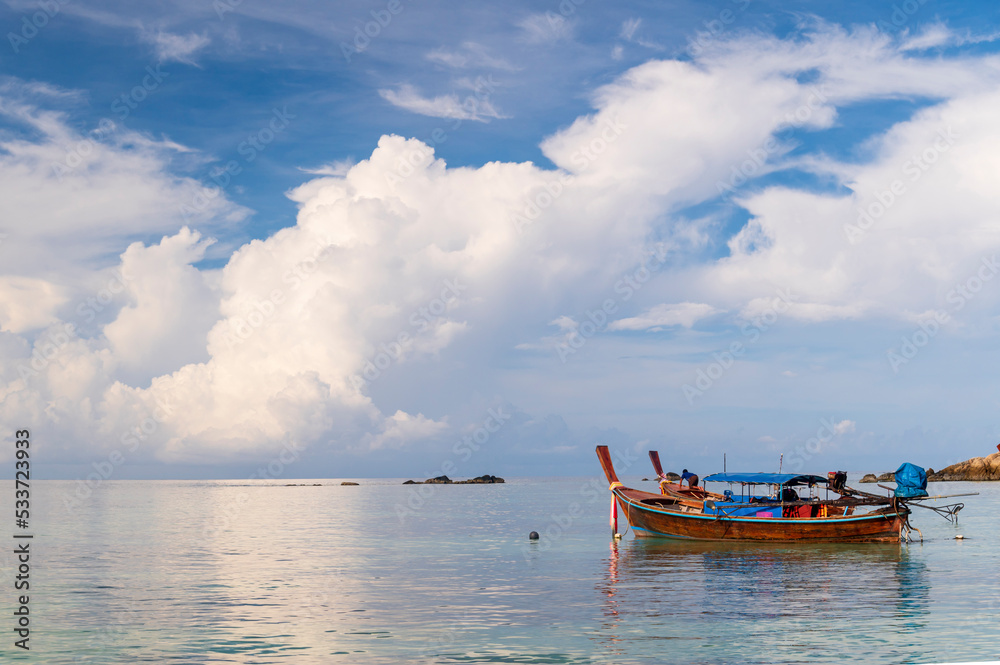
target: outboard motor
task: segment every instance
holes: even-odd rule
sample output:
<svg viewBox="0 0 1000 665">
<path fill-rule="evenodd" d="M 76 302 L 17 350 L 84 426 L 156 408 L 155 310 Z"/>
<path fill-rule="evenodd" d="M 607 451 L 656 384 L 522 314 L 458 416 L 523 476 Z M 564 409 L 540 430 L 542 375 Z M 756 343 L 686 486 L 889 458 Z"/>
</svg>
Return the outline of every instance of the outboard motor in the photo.
<svg viewBox="0 0 1000 665">
<path fill-rule="evenodd" d="M 846 485 L 847 473 L 843 471 L 838 471 L 834 472 L 827 472 L 829 489 L 838 490 L 843 489 Z"/>
</svg>

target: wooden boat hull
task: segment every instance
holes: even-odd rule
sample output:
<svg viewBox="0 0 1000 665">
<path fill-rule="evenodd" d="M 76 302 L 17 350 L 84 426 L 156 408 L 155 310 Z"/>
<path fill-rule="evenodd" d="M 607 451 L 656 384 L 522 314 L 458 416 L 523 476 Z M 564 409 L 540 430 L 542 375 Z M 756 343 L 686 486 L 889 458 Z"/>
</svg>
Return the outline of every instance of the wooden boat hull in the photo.
<svg viewBox="0 0 1000 665">
<path fill-rule="evenodd" d="M 660 537 L 681 539 L 714 541 L 735 540 L 785 542 L 841 542 L 854 543 L 877 542 L 899 542 L 901 530 L 909 511 L 901 506 L 897 510 L 880 511 L 859 515 L 818 518 L 726 517 L 695 512 L 684 512 L 684 508 L 663 503 L 656 505 L 648 497 L 663 499 L 660 495 L 620 487 L 613 490 L 620 508 L 637 537 Z"/>
<path fill-rule="evenodd" d="M 716 509 L 708 510 L 693 497 L 683 496 L 679 486 L 666 488 L 669 492 L 657 494 L 624 487 L 615 472 L 607 446 L 598 446 L 596 451 L 618 506 L 637 536 L 712 541 L 736 541 L 874 543 L 885 542 L 899 542 L 910 512 L 904 503 L 894 501 L 871 512 L 850 515 L 842 514 L 823 517 L 786 517 L 785 504 L 763 504 L 752 514 L 719 514 Z M 791 502 L 788 506 L 797 508 L 808 502 Z"/>
</svg>

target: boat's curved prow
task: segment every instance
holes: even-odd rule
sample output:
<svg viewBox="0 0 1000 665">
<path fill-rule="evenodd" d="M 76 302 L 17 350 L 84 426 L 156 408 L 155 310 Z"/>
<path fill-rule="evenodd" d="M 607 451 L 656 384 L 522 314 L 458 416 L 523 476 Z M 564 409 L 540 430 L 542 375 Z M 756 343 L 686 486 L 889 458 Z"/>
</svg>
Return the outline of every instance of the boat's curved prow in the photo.
<svg viewBox="0 0 1000 665">
<path fill-rule="evenodd" d="M 654 450 L 650 450 L 648 453 L 653 466 L 656 473 L 659 478 L 665 480 L 666 478 L 661 463 L 659 456 L 658 451 Z"/>
<path fill-rule="evenodd" d="M 609 484 L 620 483 L 620 482 L 615 472 L 611 458 L 610 452 L 608 447 L 604 445 L 598 445 L 596 448 L 597 455 L 599 459 Z"/>
</svg>

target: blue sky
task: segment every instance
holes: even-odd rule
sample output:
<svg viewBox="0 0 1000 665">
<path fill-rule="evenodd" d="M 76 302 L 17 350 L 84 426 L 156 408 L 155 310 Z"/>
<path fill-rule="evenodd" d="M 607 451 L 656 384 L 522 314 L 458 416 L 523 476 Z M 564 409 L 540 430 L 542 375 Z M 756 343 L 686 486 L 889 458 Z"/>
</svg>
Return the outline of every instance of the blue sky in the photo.
<svg viewBox="0 0 1000 665">
<path fill-rule="evenodd" d="M 158 2 L 8 2 L 0 6 L 0 192 L 7 202 L 0 224 L 0 418 L 7 429 L 33 428 L 45 476 L 79 478 L 113 456 L 115 477 L 244 477 L 284 456 L 280 476 L 426 476 L 451 460 L 455 476 L 584 474 L 594 471 L 593 445 L 660 450 L 667 465 L 715 470 L 724 451 L 732 464 L 770 470 L 780 455 L 806 470 L 888 469 L 905 460 L 936 467 L 992 451 L 1000 432 L 994 375 L 997 291 L 992 258 L 1000 248 L 994 108 L 1000 94 L 997 9 L 986 3 L 773 3 L 745 0 L 708 3 L 509 3 L 494 7 L 442 2 Z"/>
</svg>

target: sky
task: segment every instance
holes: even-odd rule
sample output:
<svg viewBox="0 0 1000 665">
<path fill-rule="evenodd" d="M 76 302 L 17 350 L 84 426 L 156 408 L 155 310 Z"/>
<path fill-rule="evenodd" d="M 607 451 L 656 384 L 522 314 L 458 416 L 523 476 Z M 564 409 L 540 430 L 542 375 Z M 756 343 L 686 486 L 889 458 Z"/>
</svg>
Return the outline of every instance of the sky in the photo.
<svg viewBox="0 0 1000 665">
<path fill-rule="evenodd" d="M 1000 277 L 1000 10 L 988 2 L 601 2 L 586 0 L 490 4 L 404 0 L 357 2 L 5 0 L 0 9 L 0 428 L 11 444 L 0 450 L 0 466 L 13 469 L 15 430 L 31 431 L 34 472 L 41 478 L 238 478 L 550 476 L 597 474 L 596 444 L 619 450 L 623 474 L 652 474 L 644 451 L 658 449 L 667 469 L 691 468 L 704 476 L 723 467 L 753 471 L 893 470 L 904 460 L 935 468 L 993 452 L 999 439 Z"/>
</svg>

